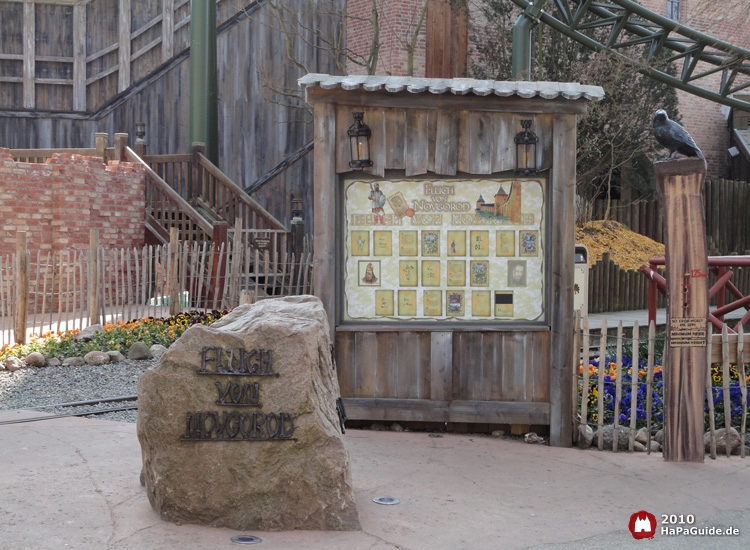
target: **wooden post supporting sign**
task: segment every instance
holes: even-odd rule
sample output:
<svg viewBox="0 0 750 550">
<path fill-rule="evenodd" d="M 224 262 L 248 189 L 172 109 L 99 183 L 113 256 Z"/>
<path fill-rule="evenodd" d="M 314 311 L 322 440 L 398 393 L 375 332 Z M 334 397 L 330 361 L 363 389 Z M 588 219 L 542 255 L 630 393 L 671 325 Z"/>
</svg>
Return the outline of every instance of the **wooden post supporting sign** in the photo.
<svg viewBox="0 0 750 550">
<path fill-rule="evenodd" d="M 704 424 L 703 414 L 705 381 L 707 366 L 706 343 L 710 335 L 708 331 L 708 272 L 703 204 L 701 193 L 705 175 L 705 162 L 698 159 L 679 159 L 654 163 L 657 187 L 664 214 L 665 253 L 667 274 L 667 343 L 663 360 L 664 406 L 664 433 L 663 456 L 668 461 L 704 462 L 703 432 Z"/>
</svg>

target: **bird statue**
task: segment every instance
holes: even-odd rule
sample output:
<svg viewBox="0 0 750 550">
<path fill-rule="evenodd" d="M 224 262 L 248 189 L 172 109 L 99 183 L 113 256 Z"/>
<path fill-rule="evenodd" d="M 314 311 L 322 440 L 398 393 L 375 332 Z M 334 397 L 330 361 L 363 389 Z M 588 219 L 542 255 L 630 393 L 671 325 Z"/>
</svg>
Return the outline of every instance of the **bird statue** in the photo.
<svg viewBox="0 0 750 550">
<path fill-rule="evenodd" d="M 669 159 L 675 159 L 678 153 L 689 157 L 697 157 L 705 162 L 705 157 L 691 136 L 681 125 L 674 121 L 670 120 L 665 110 L 661 109 L 656 111 L 653 121 L 653 130 L 654 136 L 658 143 L 670 151 Z"/>
</svg>

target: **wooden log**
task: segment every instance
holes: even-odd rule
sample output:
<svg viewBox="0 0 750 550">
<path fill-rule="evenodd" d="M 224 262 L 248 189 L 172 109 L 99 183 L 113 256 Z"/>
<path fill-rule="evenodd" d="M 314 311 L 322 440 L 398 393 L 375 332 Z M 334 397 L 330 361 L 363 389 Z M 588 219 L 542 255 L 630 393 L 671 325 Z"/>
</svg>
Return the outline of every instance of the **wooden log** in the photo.
<svg viewBox="0 0 750 550">
<path fill-rule="evenodd" d="M 27 244 L 27 234 L 23 230 L 16 233 L 16 255 L 15 278 L 15 312 L 14 337 L 17 344 L 26 344 L 27 312 L 29 290 L 29 279 L 28 274 L 29 268 Z"/>
<path fill-rule="evenodd" d="M 99 227 L 92 227 L 89 233 L 89 271 L 88 275 L 89 283 L 89 324 L 94 325 L 99 323 L 99 268 L 97 261 L 99 258 Z"/>
<path fill-rule="evenodd" d="M 598 393 L 597 410 L 598 449 L 603 451 L 603 444 L 604 406 L 604 379 L 607 363 L 606 359 L 607 347 L 607 320 L 606 317 L 602 319 L 599 349 L 599 364 L 597 378 L 597 389 Z M 614 439 L 617 440 L 617 434 Z"/>
<path fill-rule="evenodd" d="M 699 159 L 681 159 L 654 163 L 654 167 L 660 201 L 664 210 L 665 230 L 665 253 L 667 272 L 667 341 L 664 364 L 664 459 L 668 461 L 704 462 L 703 432 L 703 398 L 702 375 L 707 368 L 708 270 L 702 196 L 701 192 L 706 170 L 704 161 Z"/>
<path fill-rule="evenodd" d="M 169 308 L 170 316 L 178 315 L 180 307 L 178 281 L 178 261 L 179 235 L 179 227 L 172 227 L 170 230 L 169 257 L 168 284 L 168 293 L 170 300 Z"/>
</svg>

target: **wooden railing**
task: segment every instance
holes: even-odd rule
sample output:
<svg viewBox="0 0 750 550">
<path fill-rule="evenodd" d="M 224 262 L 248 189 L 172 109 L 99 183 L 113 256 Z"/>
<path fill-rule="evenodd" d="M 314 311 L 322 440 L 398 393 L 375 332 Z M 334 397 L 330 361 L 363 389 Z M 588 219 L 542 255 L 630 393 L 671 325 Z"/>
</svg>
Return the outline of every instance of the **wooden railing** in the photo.
<svg viewBox="0 0 750 550">
<path fill-rule="evenodd" d="M 213 239 L 215 226 L 200 213 L 168 183 L 131 149 L 126 147 L 126 160 L 144 165 L 146 172 L 146 225 L 159 239 L 163 243 L 169 242 L 169 228 L 175 227 L 179 230 L 180 240 L 190 242 L 202 242 Z"/>
<path fill-rule="evenodd" d="M 215 228 L 206 233 L 215 241 L 217 237 L 216 228 L 224 224 L 222 231 L 237 227 L 245 231 L 265 231 L 273 235 L 272 239 L 285 242 L 283 246 L 274 246 L 273 250 L 281 251 L 286 249 L 286 235 L 288 231 L 284 224 L 267 211 L 202 154 L 202 146 L 196 145 L 192 155 L 145 155 L 141 158 L 135 157 L 149 167 L 148 173 L 149 181 L 154 183 L 151 187 L 147 186 L 147 206 L 151 200 L 157 201 L 153 208 L 154 212 L 161 212 L 161 203 L 166 199 L 161 195 L 155 195 L 154 185 L 169 187 L 171 191 L 167 197 L 171 203 L 163 208 L 181 208 L 193 219 L 195 213 Z M 198 238 L 181 233 L 181 240 L 189 240 Z M 156 221 L 169 219 L 164 215 L 160 217 L 155 214 Z M 167 235 L 162 233 L 159 238 L 165 243 Z M 169 224 L 164 223 L 165 232 Z M 231 238 L 231 231 L 226 234 Z M 279 233 L 286 234 L 280 238 Z M 237 226 L 238 220 L 242 222 Z"/>
<path fill-rule="evenodd" d="M 221 220 L 233 224 L 236 219 L 242 219 L 244 229 L 286 230 L 285 225 L 268 212 L 239 186 L 214 165 L 198 150 L 195 154 L 197 165 L 194 173 L 198 177 L 194 184 L 194 200 L 219 216 Z"/>
</svg>

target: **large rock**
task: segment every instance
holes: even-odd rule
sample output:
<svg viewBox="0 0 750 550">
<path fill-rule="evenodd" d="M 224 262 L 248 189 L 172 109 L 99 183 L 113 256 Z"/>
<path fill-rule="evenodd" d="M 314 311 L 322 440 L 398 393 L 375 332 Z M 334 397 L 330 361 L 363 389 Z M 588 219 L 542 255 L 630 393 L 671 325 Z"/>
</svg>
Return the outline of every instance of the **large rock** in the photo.
<svg viewBox="0 0 750 550">
<path fill-rule="evenodd" d="M 716 448 L 717 455 L 726 454 L 727 450 L 727 446 L 729 446 L 730 454 L 741 444 L 740 436 L 736 428 L 730 427 L 728 433 L 725 427 L 715 430 Z M 704 446 L 706 454 L 710 452 L 711 433 L 708 431 L 704 433 Z"/>
<path fill-rule="evenodd" d="M 615 435 L 614 425 L 607 425 L 602 427 L 602 433 L 600 437 L 599 430 L 595 433 L 592 445 L 598 446 L 599 437 L 603 438 L 603 450 L 612 450 L 613 448 Z M 629 428 L 622 426 L 618 426 L 618 434 L 617 439 L 619 451 L 629 451 L 629 444 L 630 432 Z"/>
<path fill-rule="evenodd" d="M 164 520 L 227 527 L 239 530 L 352 530 L 360 528 L 351 482 L 349 462 L 336 409 L 339 388 L 332 363 L 328 322 L 320 300 L 309 295 L 260 301 L 253 305 L 241 306 L 211 326 L 193 325 L 138 382 L 138 433 L 142 450 L 145 484 L 150 503 Z M 221 365 L 217 360 L 217 348 L 221 348 Z"/>
</svg>

